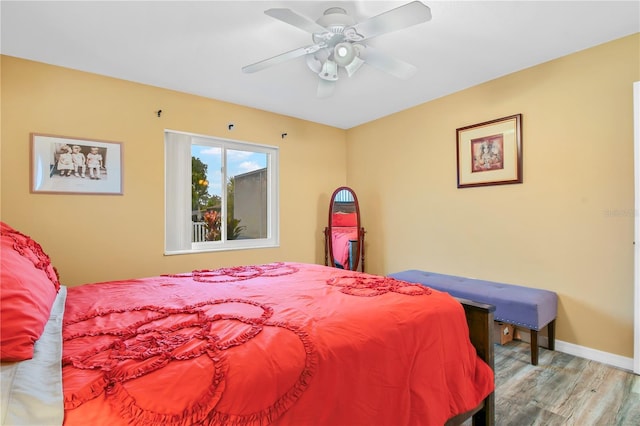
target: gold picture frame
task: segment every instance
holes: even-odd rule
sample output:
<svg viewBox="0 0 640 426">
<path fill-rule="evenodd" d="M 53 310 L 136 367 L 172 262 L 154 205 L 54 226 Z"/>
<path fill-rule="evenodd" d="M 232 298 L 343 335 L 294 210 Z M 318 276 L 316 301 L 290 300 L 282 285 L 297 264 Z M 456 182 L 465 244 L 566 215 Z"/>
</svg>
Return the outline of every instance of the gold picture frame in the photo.
<svg viewBox="0 0 640 426">
<path fill-rule="evenodd" d="M 123 155 L 122 144 L 118 142 L 34 133 L 31 133 L 30 178 L 30 189 L 32 193 L 74 194 L 123 195 Z"/>
<path fill-rule="evenodd" d="M 522 114 L 513 115 L 456 129 L 457 137 L 457 188 L 523 183 L 522 158 Z"/>
</svg>

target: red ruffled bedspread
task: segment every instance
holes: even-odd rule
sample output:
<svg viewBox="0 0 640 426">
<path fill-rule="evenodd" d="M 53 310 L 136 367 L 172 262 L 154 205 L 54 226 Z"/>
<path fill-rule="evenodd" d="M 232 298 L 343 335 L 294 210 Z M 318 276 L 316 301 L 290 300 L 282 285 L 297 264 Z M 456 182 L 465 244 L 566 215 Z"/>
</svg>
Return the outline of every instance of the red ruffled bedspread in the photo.
<svg viewBox="0 0 640 426">
<path fill-rule="evenodd" d="M 441 425 L 449 418 L 474 407 L 493 390 L 493 372 L 482 362 L 469 342 L 467 325 L 461 305 L 445 293 L 388 278 L 320 266 L 292 263 L 276 264 L 193 272 L 189 274 L 95 284 L 69 288 L 64 323 L 63 377 L 66 425 L 181 425 L 204 424 L 239 425 Z"/>
</svg>

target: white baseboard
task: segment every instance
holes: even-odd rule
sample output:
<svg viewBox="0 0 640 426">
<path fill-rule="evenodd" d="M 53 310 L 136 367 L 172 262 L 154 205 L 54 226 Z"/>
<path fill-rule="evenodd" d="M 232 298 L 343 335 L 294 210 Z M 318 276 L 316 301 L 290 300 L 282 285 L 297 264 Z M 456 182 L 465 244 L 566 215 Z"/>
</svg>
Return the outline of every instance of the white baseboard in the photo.
<svg viewBox="0 0 640 426">
<path fill-rule="evenodd" d="M 555 348 L 557 351 L 580 357 L 605 364 L 622 369 L 630 371 L 633 371 L 633 358 L 626 357 L 578 345 L 562 341 L 556 340 L 555 344 Z"/>
<path fill-rule="evenodd" d="M 598 362 L 618 368 L 633 372 L 633 358 L 626 357 L 574 344 L 555 339 L 555 350 L 561 352 Z M 528 330 L 518 328 L 515 335 L 516 338 L 525 342 L 530 343 L 530 334 Z M 548 347 L 548 340 L 547 336 L 538 334 L 538 344 L 542 347 Z"/>
</svg>

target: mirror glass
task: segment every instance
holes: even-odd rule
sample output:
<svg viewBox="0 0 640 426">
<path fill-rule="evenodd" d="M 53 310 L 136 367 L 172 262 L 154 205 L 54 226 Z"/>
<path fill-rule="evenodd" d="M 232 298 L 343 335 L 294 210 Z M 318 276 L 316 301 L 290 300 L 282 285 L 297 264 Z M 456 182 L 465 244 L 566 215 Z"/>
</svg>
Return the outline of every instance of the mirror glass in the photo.
<svg viewBox="0 0 640 426">
<path fill-rule="evenodd" d="M 325 230 L 325 264 L 344 269 L 357 270 L 360 266 L 360 270 L 364 271 L 364 230 L 361 226 L 359 206 L 355 192 L 350 187 L 341 187 L 335 190 L 331 198 L 329 210 L 328 226 Z"/>
</svg>

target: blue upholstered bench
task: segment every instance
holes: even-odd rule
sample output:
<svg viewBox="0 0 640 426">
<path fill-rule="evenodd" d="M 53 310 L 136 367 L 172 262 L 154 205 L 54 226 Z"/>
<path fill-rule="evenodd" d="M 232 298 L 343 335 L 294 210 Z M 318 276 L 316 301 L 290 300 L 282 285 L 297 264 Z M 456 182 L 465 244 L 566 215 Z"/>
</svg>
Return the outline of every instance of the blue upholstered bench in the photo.
<svg viewBox="0 0 640 426">
<path fill-rule="evenodd" d="M 408 270 L 388 275 L 396 279 L 425 285 L 436 290 L 445 291 L 453 296 L 496 306 L 495 315 L 495 320 L 507 323 L 530 330 L 531 342 L 531 364 L 538 365 L 538 332 L 546 326 L 548 334 L 548 349 L 555 350 L 555 321 L 557 314 L 557 294 L 551 291 L 488 281 L 434 273 L 417 270 Z"/>
</svg>

